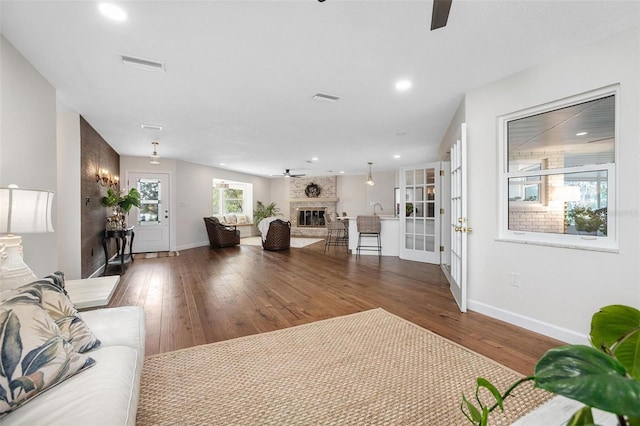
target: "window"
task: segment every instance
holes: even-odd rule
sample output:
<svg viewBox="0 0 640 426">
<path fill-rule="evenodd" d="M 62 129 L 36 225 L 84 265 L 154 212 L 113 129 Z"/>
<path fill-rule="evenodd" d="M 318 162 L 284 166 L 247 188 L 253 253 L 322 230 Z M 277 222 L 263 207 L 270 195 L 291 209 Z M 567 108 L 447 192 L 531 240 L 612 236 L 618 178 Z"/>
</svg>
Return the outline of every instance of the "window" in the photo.
<svg viewBox="0 0 640 426">
<path fill-rule="evenodd" d="M 240 182 L 223 181 L 219 179 L 213 179 L 213 186 L 212 209 L 212 214 L 216 215 L 235 214 L 241 214 L 246 215 L 248 220 L 251 221 L 253 216 L 253 203 L 252 184 Z"/>
<path fill-rule="evenodd" d="M 160 188 L 161 183 L 160 180 L 156 179 L 145 178 L 138 181 L 138 190 L 140 194 L 139 221 L 139 225 L 155 225 L 159 224 L 158 212 Z"/>
<path fill-rule="evenodd" d="M 605 89 L 499 118 L 501 163 L 500 238 L 515 241 L 607 250 L 616 248 L 615 217 L 607 213 L 615 208 L 616 107 L 617 87 Z"/>
</svg>

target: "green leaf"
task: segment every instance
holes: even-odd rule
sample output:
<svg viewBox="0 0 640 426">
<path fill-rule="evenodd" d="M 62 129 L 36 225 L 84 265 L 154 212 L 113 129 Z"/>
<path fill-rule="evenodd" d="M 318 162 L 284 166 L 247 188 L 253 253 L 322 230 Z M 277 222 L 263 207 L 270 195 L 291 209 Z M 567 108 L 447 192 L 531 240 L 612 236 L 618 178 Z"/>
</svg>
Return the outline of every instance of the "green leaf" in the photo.
<svg viewBox="0 0 640 426">
<path fill-rule="evenodd" d="M 592 345 L 599 350 L 603 345 L 610 349 L 619 339 L 626 336 L 624 341 L 614 348 L 614 356 L 625 368 L 631 377 L 640 380 L 640 311 L 632 307 L 620 305 L 611 305 L 603 308 L 592 317 L 590 337 Z"/>
<path fill-rule="evenodd" d="M 463 394 L 463 405 L 466 405 L 471 420 L 476 424 L 481 424 L 482 417 L 480 411 L 471 403 L 466 399 Z"/>
<path fill-rule="evenodd" d="M 488 390 L 494 397 L 498 405 L 502 411 L 504 411 L 503 402 L 503 398 L 501 394 L 496 387 L 487 380 L 483 378 L 479 377 L 477 380 L 477 389 L 484 388 Z"/>
<path fill-rule="evenodd" d="M 585 406 L 576 412 L 568 421 L 567 426 L 583 426 L 594 425 L 594 421 L 592 412 L 591 407 Z"/>
<path fill-rule="evenodd" d="M 627 419 L 628 426 L 640 426 L 640 417 L 631 417 Z"/>
<path fill-rule="evenodd" d="M 594 348 L 580 345 L 567 345 L 547 351 L 535 366 L 535 386 L 546 390 L 581 402 L 589 406 L 617 414 L 640 417 L 640 382 L 629 378 L 623 365 L 612 357 Z"/>
</svg>

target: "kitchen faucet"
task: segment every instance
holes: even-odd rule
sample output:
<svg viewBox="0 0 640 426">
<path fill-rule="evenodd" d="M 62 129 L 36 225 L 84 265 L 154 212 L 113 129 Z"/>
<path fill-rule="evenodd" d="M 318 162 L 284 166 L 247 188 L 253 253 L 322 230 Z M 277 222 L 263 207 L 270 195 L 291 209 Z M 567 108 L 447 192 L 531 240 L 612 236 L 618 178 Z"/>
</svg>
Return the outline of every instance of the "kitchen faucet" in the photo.
<svg viewBox="0 0 640 426">
<path fill-rule="evenodd" d="M 377 205 L 379 208 L 380 206 L 380 211 L 383 211 L 384 210 L 381 204 L 379 203 L 375 203 L 373 207 L 373 214 L 376 215 L 377 215 L 376 210 Z"/>
</svg>

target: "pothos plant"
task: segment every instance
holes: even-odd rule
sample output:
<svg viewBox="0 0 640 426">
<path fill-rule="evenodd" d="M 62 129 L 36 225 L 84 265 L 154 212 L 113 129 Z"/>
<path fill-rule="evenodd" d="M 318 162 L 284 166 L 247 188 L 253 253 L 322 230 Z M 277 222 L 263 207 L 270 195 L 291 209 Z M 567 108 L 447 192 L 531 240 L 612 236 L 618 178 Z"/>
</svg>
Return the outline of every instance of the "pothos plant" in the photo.
<svg viewBox="0 0 640 426">
<path fill-rule="evenodd" d="M 519 380 L 502 393 L 486 379 L 478 377 L 474 402 L 470 401 L 463 395 L 461 409 L 469 421 L 475 425 L 482 426 L 488 425 L 489 414 L 499 407 L 503 412 L 505 399 L 522 383 L 533 381 L 535 387 L 584 403 L 586 405 L 573 415 L 567 424 L 571 426 L 594 425 L 592 408 L 596 408 L 616 415 L 620 426 L 640 426 L 640 311 L 632 307 L 621 305 L 611 305 L 603 308 L 592 316 L 590 336 L 591 346 L 579 345 L 567 345 L 552 349 L 545 353 L 535 366 L 534 374 Z M 484 390 L 489 392 L 495 402 L 491 405 L 486 405 L 480 398 Z"/>
</svg>

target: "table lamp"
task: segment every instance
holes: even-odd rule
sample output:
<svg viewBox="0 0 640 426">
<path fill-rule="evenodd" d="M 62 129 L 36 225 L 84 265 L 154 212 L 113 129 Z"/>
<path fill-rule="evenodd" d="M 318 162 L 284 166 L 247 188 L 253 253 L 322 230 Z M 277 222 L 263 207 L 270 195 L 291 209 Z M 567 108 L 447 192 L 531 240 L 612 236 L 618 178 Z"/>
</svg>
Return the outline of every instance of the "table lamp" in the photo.
<svg viewBox="0 0 640 426">
<path fill-rule="evenodd" d="M 54 232 L 51 220 L 51 212 L 54 193 L 49 191 L 20 189 L 13 184 L 6 188 L 0 188 L 0 290 L 5 290 L 15 288 L 32 281 L 37 278 L 30 268 L 24 263 L 22 241 L 21 237 L 14 234 Z"/>
</svg>

